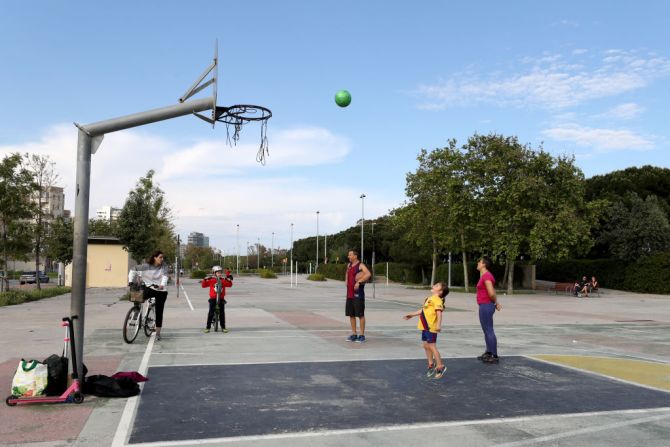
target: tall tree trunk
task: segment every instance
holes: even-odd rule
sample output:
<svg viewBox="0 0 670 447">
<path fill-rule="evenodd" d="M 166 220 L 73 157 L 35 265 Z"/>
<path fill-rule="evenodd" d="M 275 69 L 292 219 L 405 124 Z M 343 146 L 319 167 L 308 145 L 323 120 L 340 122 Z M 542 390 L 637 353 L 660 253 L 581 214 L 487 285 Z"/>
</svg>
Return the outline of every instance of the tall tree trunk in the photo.
<svg viewBox="0 0 670 447">
<path fill-rule="evenodd" d="M 469 294 L 469 282 L 467 264 L 467 254 L 465 244 L 464 229 L 461 228 L 460 233 L 461 242 L 462 256 L 463 267 L 464 277 L 464 282 L 465 292 Z"/>
<path fill-rule="evenodd" d="M 433 237 L 433 243 L 432 262 L 431 285 L 435 284 L 436 280 L 437 258 L 438 253 L 437 250 L 437 243 L 435 237 Z"/>
<path fill-rule="evenodd" d="M 501 286 L 501 288 L 506 289 L 507 287 L 508 281 L 509 263 L 509 259 L 506 259 L 506 262 L 503 276 Z"/>
<path fill-rule="evenodd" d="M 514 271 L 514 267 L 515 261 L 513 260 L 509 260 L 508 263 L 508 275 L 507 294 L 509 295 L 513 294 Z"/>
</svg>

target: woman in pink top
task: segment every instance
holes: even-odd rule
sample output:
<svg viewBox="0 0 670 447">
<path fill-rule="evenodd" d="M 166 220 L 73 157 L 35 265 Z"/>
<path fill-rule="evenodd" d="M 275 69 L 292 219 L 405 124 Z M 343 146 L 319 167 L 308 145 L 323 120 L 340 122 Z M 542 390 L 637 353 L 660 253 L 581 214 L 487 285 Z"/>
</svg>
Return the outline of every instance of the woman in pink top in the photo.
<svg viewBox="0 0 670 447">
<path fill-rule="evenodd" d="M 480 278 L 476 287 L 476 297 L 479 308 L 479 317 L 481 326 L 485 336 L 486 352 L 477 358 L 485 363 L 496 364 L 500 361 L 497 354 L 497 339 L 494 331 L 493 322 L 493 316 L 496 310 L 500 311 L 502 307 L 498 301 L 494 286 L 495 284 L 495 279 L 489 270 L 492 265 L 491 258 L 484 256 L 477 262 L 477 269 L 480 273 Z"/>
</svg>

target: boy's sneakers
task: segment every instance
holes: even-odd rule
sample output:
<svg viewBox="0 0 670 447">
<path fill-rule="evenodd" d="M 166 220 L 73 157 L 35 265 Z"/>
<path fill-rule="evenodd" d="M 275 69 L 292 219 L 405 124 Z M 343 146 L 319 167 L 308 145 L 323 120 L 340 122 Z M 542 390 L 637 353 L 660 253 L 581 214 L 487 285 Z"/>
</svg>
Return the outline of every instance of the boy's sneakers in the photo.
<svg viewBox="0 0 670 447">
<path fill-rule="evenodd" d="M 352 334 L 345 340 L 349 342 L 353 342 L 357 341 L 358 337 L 356 334 Z"/>
<path fill-rule="evenodd" d="M 435 379 L 440 379 L 445 373 L 447 369 L 447 368 L 444 364 L 443 367 L 440 369 L 436 369 L 435 372 Z"/>
<path fill-rule="evenodd" d="M 426 377 L 429 378 L 434 376 L 435 374 L 435 367 L 434 365 L 430 365 L 427 370 L 426 373 Z"/>
<path fill-rule="evenodd" d="M 364 343 L 366 341 L 366 337 L 364 335 L 360 335 L 353 341 L 360 343 Z"/>
<path fill-rule="evenodd" d="M 230 331 L 226 328 L 223 328 L 222 331 L 222 333 L 227 333 Z"/>
<path fill-rule="evenodd" d="M 210 333 L 210 329 L 208 328 L 206 328 L 202 330 L 204 331 L 202 332 L 206 333 Z"/>
</svg>

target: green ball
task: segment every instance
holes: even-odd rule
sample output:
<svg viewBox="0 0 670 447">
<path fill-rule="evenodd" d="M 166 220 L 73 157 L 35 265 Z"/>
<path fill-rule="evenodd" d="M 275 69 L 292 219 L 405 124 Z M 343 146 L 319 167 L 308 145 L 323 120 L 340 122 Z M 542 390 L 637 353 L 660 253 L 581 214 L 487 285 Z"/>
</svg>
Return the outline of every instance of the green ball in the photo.
<svg viewBox="0 0 670 447">
<path fill-rule="evenodd" d="M 347 107 L 351 102 L 352 98 L 350 93 L 346 90 L 341 90 L 336 93 L 335 97 L 335 101 L 338 106 L 343 107 Z"/>
</svg>

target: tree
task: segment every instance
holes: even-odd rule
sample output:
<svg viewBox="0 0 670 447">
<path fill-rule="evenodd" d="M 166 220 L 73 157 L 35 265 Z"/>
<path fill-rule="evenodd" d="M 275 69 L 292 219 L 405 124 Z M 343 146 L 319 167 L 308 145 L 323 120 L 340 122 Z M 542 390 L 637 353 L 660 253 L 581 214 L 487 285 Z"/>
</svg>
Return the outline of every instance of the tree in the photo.
<svg viewBox="0 0 670 447">
<path fill-rule="evenodd" d="M 52 187 L 56 184 L 59 179 L 59 175 L 54 170 L 55 163 L 48 158 L 50 157 L 34 154 L 25 154 L 26 165 L 32 173 L 35 187 L 33 194 L 33 199 L 36 205 L 34 219 L 34 247 L 36 271 L 40 272 L 40 256 L 43 250 L 43 244 L 42 240 L 45 233 L 45 228 L 48 226 L 50 217 L 52 217 L 50 210 L 45 210 L 45 206 L 48 205 Z M 39 275 L 36 275 L 36 285 L 37 289 L 41 289 Z"/>
<path fill-rule="evenodd" d="M 0 290 L 8 289 L 9 285 L 7 271 L 8 260 L 9 256 L 21 258 L 30 250 L 31 237 L 27 221 L 32 217 L 34 210 L 34 205 L 29 199 L 35 187 L 31 173 L 24 165 L 20 154 L 16 153 L 4 157 L 0 165 L 0 245 L 2 252 L 3 279 L 0 285 Z"/>
<path fill-rule="evenodd" d="M 623 260 L 635 260 L 670 249 L 670 224 L 659 199 L 652 194 L 644 200 L 632 191 L 624 195 L 624 200 L 614 203 L 608 211 L 608 220 L 601 237 L 602 241 L 609 245 L 611 253 L 617 258 Z"/>
<path fill-rule="evenodd" d="M 58 217 L 53 221 L 48 230 L 44 241 L 45 249 L 45 255 L 57 262 L 61 262 L 66 265 L 71 264 L 73 257 L 73 236 L 74 228 L 71 220 Z"/>
<path fill-rule="evenodd" d="M 98 219 L 89 219 L 89 236 L 111 236 L 118 237 L 119 231 L 119 226 L 118 222 L 114 220 Z"/>
<path fill-rule="evenodd" d="M 164 193 L 155 183 L 153 179 L 155 172 L 150 169 L 145 176 L 139 179 L 134 190 L 131 190 L 118 219 L 118 234 L 121 241 L 134 259 L 139 262 L 148 258 L 153 251 L 160 249 L 165 253 L 167 259 L 173 259 L 176 250 L 175 243 L 174 227 L 172 223 L 172 213 L 166 202 Z"/>
<path fill-rule="evenodd" d="M 184 258 L 182 262 L 184 266 L 201 269 L 206 269 L 212 267 L 215 263 L 215 258 L 218 262 L 218 258 L 211 247 L 199 247 L 189 244 L 186 248 Z"/>
</svg>

